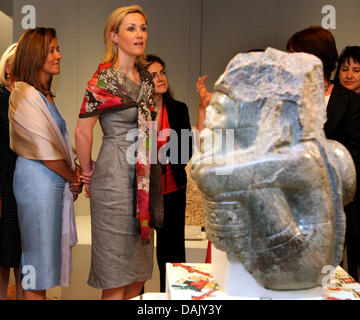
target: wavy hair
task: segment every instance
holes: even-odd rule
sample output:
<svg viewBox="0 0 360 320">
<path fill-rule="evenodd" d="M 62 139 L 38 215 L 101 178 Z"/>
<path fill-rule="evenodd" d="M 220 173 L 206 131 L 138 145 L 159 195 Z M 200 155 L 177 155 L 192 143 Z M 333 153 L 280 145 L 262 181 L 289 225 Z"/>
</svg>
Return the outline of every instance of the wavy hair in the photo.
<svg viewBox="0 0 360 320">
<path fill-rule="evenodd" d="M 13 82 L 18 81 L 26 82 L 45 95 L 49 94 L 54 96 L 50 89 L 52 81 L 52 76 L 46 86 L 42 84 L 39 78 L 39 72 L 45 63 L 49 52 L 49 47 L 52 40 L 56 38 L 56 30 L 52 28 L 38 27 L 34 29 L 30 29 L 23 33 L 18 43 L 12 67 L 11 77 Z"/>
</svg>

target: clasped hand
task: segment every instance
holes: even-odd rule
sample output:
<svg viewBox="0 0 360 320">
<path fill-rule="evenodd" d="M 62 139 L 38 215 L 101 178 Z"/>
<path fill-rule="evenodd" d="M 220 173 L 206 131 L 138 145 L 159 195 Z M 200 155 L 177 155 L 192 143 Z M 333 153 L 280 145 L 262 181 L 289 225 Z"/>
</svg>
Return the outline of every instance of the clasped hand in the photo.
<svg viewBox="0 0 360 320">
<path fill-rule="evenodd" d="M 96 162 L 91 160 L 91 170 L 88 172 L 83 171 L 80 177 L 82 182 L 85 186 L 85 197 L 88 198 L 90 197 L 90 190 L 91 178 L 93 173 L 95 169 Z"/>
<path fill-rule="evenodd" d="M 78 195 L 82 192 L 82 188 L 84 183 L 82 182 L 81 177 L 82 172 L 80 167 L 78 166 L 76 166 L 75 173 L 77 177 L 77 178 L 76 182 L 71 182 L 70 185 L 70 189 L 73 195 L 73 201 L 75 201 L 78 197 Z"/>
</svg>

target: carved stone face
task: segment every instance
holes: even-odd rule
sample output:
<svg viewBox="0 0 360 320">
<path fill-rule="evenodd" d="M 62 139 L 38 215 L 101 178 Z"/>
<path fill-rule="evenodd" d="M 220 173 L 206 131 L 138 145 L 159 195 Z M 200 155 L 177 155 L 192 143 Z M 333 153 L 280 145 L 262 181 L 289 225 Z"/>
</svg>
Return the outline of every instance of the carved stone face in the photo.
<svg viewBox="0 0 360 320">
<path fill-rule="evenodd" d="M 203 158 L 196 155 L 192 159 L 204 159 L 191 164 L 191 173 L 203 195 L 207 236 L 218 249 L 223 250 L 243 264 L 248 272 L 265 288 L 276 290 L 307 289 L 321 284 L 323 265 L 338 265 L 342 256 L 343 237 L 345 230 L 342 200 L 347 201 L 353 197 L 355 170 L 351 157 L 343 146 L 326 140 L 323 130 L 325 114 L 321 61 L 307 54 L 289 54 L 273 49 L 268 49 L 263 53 L 240 54 L 233 59 L 215 85 L 215 92 L 207 111 L 205 125 L 208 136 L 217 129 L 234 129 L 235 148 L 231 150 L 214 147 L 214 151 L 202 149 L 202 153 L 208 155 Z M 225 163 L 207 162 L 212 152 L 218 158 L 232 159 Z M 230 168 L 230 174 L 217 174 Z"/>
<path fill-rule="evenodd" d="M 241 147 L 245 148 L 251 146 L 255 141 L 258 135 L 259 122 L 263 105 L 263 101 L 245 102 L 236 100 L 225 93 L 217 91 L 212 98 L 208 107 L 207 108 L 207 115 L 205 124 L 208 129 L 234 129 L 235 133 L 235 141 L 240 144 Z"/>
<path fill-rule="evenodd" d="M 208 116 L 207 117 L 206 124 L 209 129 L 224 128 L 224 129 L 229 128 L 237 128 L 237 117 L 236 106 L 235 101 L 230 98 L 225 94 L 220 92 L 215 92 L 215 93 L 210 102 L 207 108 L 207 112 Z"/>
</svg>

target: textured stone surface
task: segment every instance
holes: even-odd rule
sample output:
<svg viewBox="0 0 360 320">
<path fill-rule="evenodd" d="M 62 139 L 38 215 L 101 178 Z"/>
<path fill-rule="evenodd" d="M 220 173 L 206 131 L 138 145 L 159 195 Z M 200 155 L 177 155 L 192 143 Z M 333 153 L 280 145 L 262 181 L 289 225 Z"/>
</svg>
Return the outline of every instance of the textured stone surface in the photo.
<svg viewBox="0 0 360 320">
<path fill-rule="evenodd" d="M 265 288 L 275 290 L 290 290 L 311 288 L 320 285 L 323 277 L 322 268 L 327 265 L 335 266 L 341 261 L 345 230 L 345 217 L 342 206 L 352 199 L 355 188 L 355 170 L 351 157 L 345 148 L 337 142 L 326 139 L 323 131 L 326 115 L 321 61 L 315 57 L 302 53 L 290 54 L 269 48 L 263 53 L 239 54 L 230 61 L 224 73 L 215 84 L 215 93 L 208 107 L 202 139 L 209 142 L 221 128 L 222 139 L 217 139 L 211 148 L 203 142 L 203 149 L 192 157 L 191 173 L 202 193 L 205 212 L 207 235 L 214 245 L 240 261 L 251 275 Z M 229 143 L 229 132 L 233 134 L 234 140 Z M 226 128 L 228 134 L 226 142 L 230 147 L 225 148 Z"/>
</svg>

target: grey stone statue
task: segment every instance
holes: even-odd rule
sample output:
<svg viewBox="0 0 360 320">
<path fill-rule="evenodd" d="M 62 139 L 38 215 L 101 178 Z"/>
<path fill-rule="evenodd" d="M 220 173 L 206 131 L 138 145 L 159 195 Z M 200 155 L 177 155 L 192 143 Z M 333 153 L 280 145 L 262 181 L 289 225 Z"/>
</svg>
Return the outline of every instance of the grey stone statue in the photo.
<svg viewBox="0 0 360 320">
<path fill-rule="evenodd" d="M 214 129 L 222 129 L 225 141 L 225 129 L 232 129 L 234 134 L 233 150 L 217 144 L 211 149 L 199 151 L 192 158 L 191 173 L 203 196 L 207 236 L 214 246 L 241 262 L 262 287 L 273 290 L 299 290 L 312 288 L 321 285 L 323 267 L 327 265 L 337 266 L 342 258 L 345 229 L 344 205 L 351 201 L 355 190 L 355 168 L 349 152 L 339 143 L 325 138 L 323 128 L 326 118 L 322 66 L 321 61 L 314 56 L 303 53 L 287 53 L 269 48 L 263 53 L 238 54 L 230 61 L 224 73 L 215 84 L 215 93 L 207 109 L 203 139 L 214 134 Z M 229 159 L 226 163 L 216 160 Z"/>
</svg>

